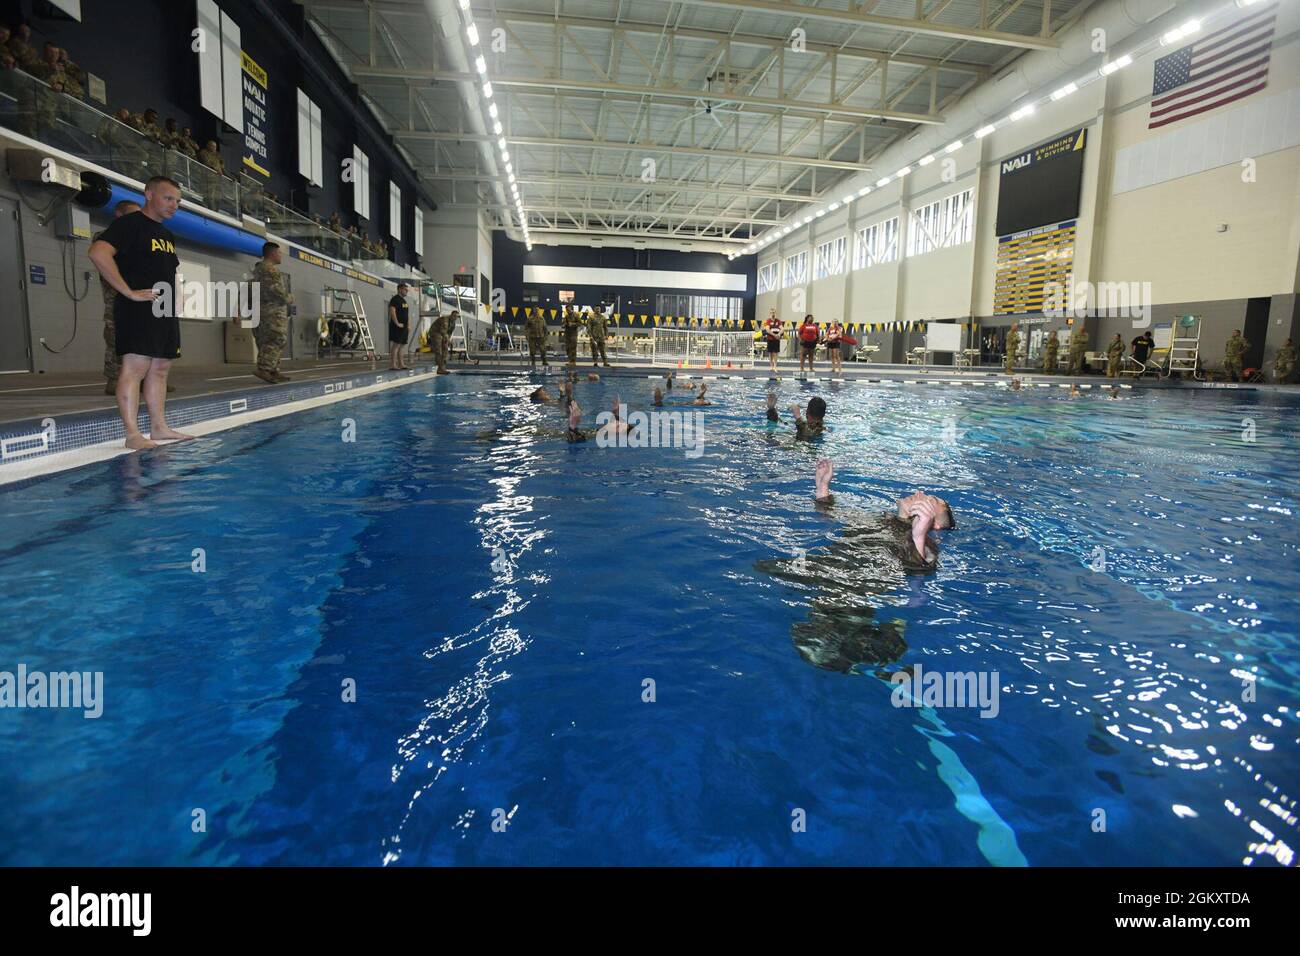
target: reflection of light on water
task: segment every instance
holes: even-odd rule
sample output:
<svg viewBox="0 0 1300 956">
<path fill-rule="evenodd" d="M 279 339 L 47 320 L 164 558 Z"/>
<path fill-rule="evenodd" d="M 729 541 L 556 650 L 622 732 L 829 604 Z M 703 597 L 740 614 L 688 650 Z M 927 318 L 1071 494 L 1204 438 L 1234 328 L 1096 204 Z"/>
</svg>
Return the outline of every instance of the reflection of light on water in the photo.
<svg viewBox="0 0 1300 956">
<path fill-rule="evenodd" d="M 494 473 L 484 484 L 494 495 L 478 507 L 474 521 L 494 580 L 491 586 L 470 596 L 475 603 L 496 597 L 500 603 L 487 617 L 463 633 L 446 636 L 424 653 L 427 659 L 479 645 L 484 651 L 471 670 L 425 704 L 427 710 L 415 728 L 396 742 L 398 761 L 392 768 L 391 781 L 397 783 L 406 772 L 416 773 L 418 761 L 424 759 L 425 778 L 413 792 L 395 833 L 382 841 L 384 866 L 401 859 L 401 837 L 421 795 L 433 788 L 452 765 L 467 759 L 489 722 L 492 687 L 512 676 L 505 664 L 531 644 L 509 620 L 532 602 L 515 590 L 517 558 L 544 540 L 548 532 L 534 526 L 534 499 L 517 491 L 522 480 L 536 473 L 540 463 L 535 433 L 542 416 L 540 407 L 529 405 L 526 391 L 514 390 L 507 396 L 521 400 L 502 408 L 510 423 L 496 432 L 479 465 L 488 464 Z M 476 811 L 468 807 L 450 826 L 463 837 L 471 825 Z M 544 575 L 529 574 L 522 580 L 539 586 L 549 581 Z"/>
</svg>

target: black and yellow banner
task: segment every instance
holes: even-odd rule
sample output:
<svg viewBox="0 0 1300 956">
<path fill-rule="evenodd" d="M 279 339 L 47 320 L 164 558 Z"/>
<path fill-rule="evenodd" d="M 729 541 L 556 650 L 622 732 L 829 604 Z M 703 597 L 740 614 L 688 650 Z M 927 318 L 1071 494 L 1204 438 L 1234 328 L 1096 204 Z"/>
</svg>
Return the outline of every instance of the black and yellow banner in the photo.
<svg viewBox="0 0 1300 956">
<path fill-rule="evenodd" d="M 365 282 L 373 286 L 382 286 L 381 280 L 377 278 L 349 267 L 336 263 L 290 245 L 289 250 L 289 258 L 295 258 L 307 263 Z"/>
</svg>

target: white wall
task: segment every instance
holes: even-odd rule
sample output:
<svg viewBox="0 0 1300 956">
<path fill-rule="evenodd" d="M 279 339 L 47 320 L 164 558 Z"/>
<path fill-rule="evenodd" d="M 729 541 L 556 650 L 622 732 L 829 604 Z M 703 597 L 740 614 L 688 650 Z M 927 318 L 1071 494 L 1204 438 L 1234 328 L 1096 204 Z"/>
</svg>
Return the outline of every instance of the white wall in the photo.
<svg viewBox="0 0 1300 956">
<path fill-rule="evenodd" d="M 1276 310 L 1300 293 L 1300 146 L 1289 145 L 1300 130 L 1300 4 L 1284 3 L 1279 8 L 1267 88 L 1247 98 L 1159 130 L 1147 131 L 1154 59 L 1171 51 L 1165 47 L 1060 101 L 1043 105 L 1033 114 L 951 154 L 957 168 L 943 168 L 943 154 L 933 163 L 795 231 L 759 253 L 759 267 L 803 249 L 811 250 L 833 235 L 875 222 L 901 209 L 900 249 L 905 251 L 908 211 L 969 186 L 975 188 L 975 225 L 973 242 L 853 272 L 851 237 L 848 274 L 807 284 L 807 310 L 822 320 L 839 318 L 852 323 L 992 316 L 998 245 L 995 226 L 1000 160 L 1080 127 L 1088 129 L 1074 260 L 1075 281 L 1150 283 L 1153 304 L 1163 312 L 1199 311 L 1215 318 L 1208 350 L 1210 362 L 1218 361 L 1220 324 L 1239 324 L 1248 298 L 1273 297 Z M 1240 160 L 1115 194 L 1116 160 L 1124 149 L 1232 113 L 1219 135 L 1227 157 L 1235 144 L 1258 144 L 1253 181 L 1245 181 Z M 794 289 L 758 296 L 758 317 L 776 305 L 783 320 L 796 320 Z M 1270 322 L 1269 351 L 1290 332 L 1290 315 Z M 1176 159 L 1188 150 L 1186 138 L 1160 146 Z M 1283 97 L 1288 108 L 1267 110 L 1266 98 Z"/>
</svg>

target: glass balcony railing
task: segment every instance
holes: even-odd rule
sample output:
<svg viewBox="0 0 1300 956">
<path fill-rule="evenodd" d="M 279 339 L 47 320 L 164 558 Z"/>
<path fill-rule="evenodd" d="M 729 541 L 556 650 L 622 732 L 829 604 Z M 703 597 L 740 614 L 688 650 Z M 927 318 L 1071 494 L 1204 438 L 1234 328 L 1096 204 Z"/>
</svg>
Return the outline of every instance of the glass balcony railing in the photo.
<svg viewBox="0 0 1300 956">
<path fill-rule="evenodd" d="M 266 223 L 267 231 L 325 255 L 355 263 L 376 262 L 386 271 L 413 271 L 382 259 L 362 246 L 361 237 L 335 231 L 272 199 L 258 182 L 240 171 L 238 179 L 223 175 L 196 160 L 156 142 L 130 126 L 20 70 L 0 70 L 0 125 L 132 179 L 143 181 L 158 173 L 180 182 L 184 199 L 237 219 L 244 214 Z"/>
</svg>

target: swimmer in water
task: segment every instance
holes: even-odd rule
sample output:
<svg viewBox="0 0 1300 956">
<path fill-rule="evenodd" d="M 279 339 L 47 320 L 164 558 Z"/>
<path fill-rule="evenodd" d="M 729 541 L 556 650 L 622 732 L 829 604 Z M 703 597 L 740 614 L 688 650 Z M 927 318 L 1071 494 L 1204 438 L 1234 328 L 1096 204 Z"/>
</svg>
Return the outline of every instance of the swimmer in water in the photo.
<svg viewBox="0 0 1300 956">
<path fill-rule="evenodd" d="M 806 408 L 806 421 L 803 412 L 797 404 L 790 407 L 794 416 L 796 431 L 796 440 L 810 440 L 822 435 L 824 431 L 824 419 L 826 412 L 826 403 L 819 395 L 809 401 Z"/>
<path fill-rule="evenodd" d="M 1012 378 L 1010 382 L 1010 386 L 1011 390 L 1015 391 L 1019 391 L 1021 388 L 1021 381 L 1017 378 Z"/>
<path fill-rule="evenodd" d="M 900 570 L 907 574 L 932 571 L 937 567 L 938 544 L 929 538 L 932 529 L 956 527 L 948 504 L 937 497 L 917 493 L 896 502 L 893 514 L 868 514 L 836 509 L 830 487 L 834 467 L 828 458 L 818 461 L 815 476 L 815 507 L 820 513 L 837 516 L 843 523 L 842 533 L 826 549 L 789 559 L 758 561 L 756 569 L 814 590 L 806 619 L 793 625 L 792 640 L 801 658 L 817 667 L 842 673 L 866 671 L 886 680 L 907 649 L 902 620 L 878 621 L 874 615 L 880 599 L 898 592 Z M 925 556 L 918 553 L 917 538 Z"/>
<path fill-rule="evenodd" d="M 596 373 L 588 373 L 585 379 L 589 382 L 600 382 L 600 376 Z"/>
<path fill-rule="evenodd" d="M 691 404 L 697 406 L 705 406 L 713 404 L 706 399 L 707 384 L 701 384 L 699 393 Z"/>
<path fill-rule="evenodd" d="M 665 380 L 665 391 L 672 391 L 674 384 L 674 373 L 671 371 L 667 373 Z"/>
<path fill-rule="evenodd" d="M 1108 395 L 1108 400 L 1118 400 L 1120 397 L 1120 390 L 1118 386 L 1112 386 Z"/>
<path fill-rule="evenodd" d="M 1070 398 L 1074 398 L 1081 397 L 1081 393 L 1079 388 L 1077 384 L 1072 384 L 1069 391 L 1068 396 Z"/>
<path fill-rule="evenodd" d="M 568 413 L 568 429 L 566 435 L 566 440 L 572 443 L 576 442 L 587 441 L 587 436 L 578 428 L 581 418 L 582 410 L 576 398 L 570 401 Z"/>
<path fill-rule="evenodd" d="M 554 401 L 543 385 L 534 390 L 529 396 L 530 401 L 534 403 L 548 403 Z M 564 386 L 561 383 L 561 394 L 563 395 Z"/>
<path fill-rule="evenodd" d="M 652 404 L 656 407 L 662 407 L 664 404 L 663 391 L 661 387 L 655 386 L 653 394 L 653 399 Z"/>
<path fill-rule="evenodd" d="M 766 397 L 767 403 L 766 418 L 768 422 L 776 423 L 780 421 L 779 415 L 776 410 L 777 396 L 775 392 L 769 391 Z"/>
<path fill-rule="evenodd" d="M 621 402 L 620 398 L 617 394 L 613 401 L 612 408 L 613 418 L 608 424 L 602 427 L 610 429 L 609 436 L 620 435 L 627 435 L 629 427 L 627 422 L 620 418 L 620 408 Z"/>
</svg>

